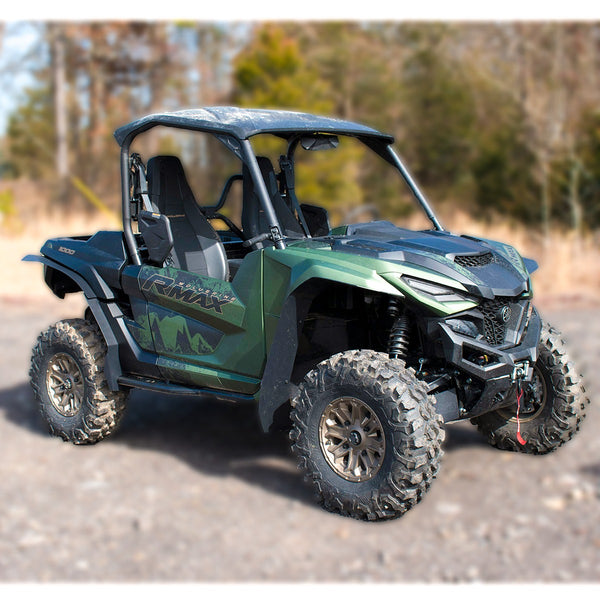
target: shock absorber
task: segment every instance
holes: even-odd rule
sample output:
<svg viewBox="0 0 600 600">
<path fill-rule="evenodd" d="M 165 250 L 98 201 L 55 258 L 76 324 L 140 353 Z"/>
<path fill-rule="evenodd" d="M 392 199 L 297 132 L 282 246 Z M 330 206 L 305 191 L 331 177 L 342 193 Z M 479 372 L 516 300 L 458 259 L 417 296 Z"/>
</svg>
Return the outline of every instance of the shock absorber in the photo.
<svg viewBox="0 0 600 600">
<path fill-rule="evenodd" d="M 389 305 L 388 312 L 390 316 L 394 319 L 390 332 L 388 343 L 388 353 L 390 358 L 396 358 L 405 359 L 406 357 L 409 341 L 409 319 L 403 314 L 401 314 L 401 308 L 397 298 L 392 298 Z"/>
</svg>

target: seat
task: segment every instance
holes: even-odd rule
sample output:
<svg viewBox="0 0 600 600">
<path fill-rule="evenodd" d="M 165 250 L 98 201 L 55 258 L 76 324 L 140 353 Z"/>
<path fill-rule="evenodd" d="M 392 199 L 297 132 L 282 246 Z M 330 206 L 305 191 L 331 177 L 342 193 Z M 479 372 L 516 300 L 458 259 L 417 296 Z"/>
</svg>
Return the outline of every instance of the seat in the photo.
<svg viewBox="0 0 600 600">
<path fill-rule="evenodd" d="M 157 207 L 158 211 L 169 218 L 174 241 L 174 246 L 171 256 L 173 266 L 200 275 L 225 280 L 229 279 L 229 270 L 225 248 L 218 234 L 212 227 L 200 209 L 189 186 L 180 159 L 174 156 L 155 156 L 148 161 L 147 170 L 148 191 L 151 202 Z"/>
<path fill-rule="evenodd" d="M 292 210 L 286 203 L 279 192 L 277 181 L 272 163 L 268 157 L 257 156 L 257 161 L 270 198 L 284 236 L 298 238 L 305 237 L 301 226 L 295 217 Z M 269 231 L 269 227 L 257 193 L 248 168 L 244 164 L 243 171 L 243 194 L 242 225 L 246 240 Z"/>
</svg>

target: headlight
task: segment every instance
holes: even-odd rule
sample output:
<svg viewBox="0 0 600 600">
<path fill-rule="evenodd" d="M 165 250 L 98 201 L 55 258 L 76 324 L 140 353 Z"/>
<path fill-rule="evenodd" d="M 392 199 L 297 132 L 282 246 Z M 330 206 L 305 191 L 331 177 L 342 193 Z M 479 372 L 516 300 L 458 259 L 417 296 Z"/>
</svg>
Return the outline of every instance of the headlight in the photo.
<svg viewBox="0 0 600 600">
<path fill-rule="evenodd" d="M 455 332 L 469 337 L 475 338 L 479 335 L 479 331 L 476 324 L 471 321 L 464 319 L 449 319 L 444 322 Z"/>
<path fill-rule="evenodd" d="M 530 321 L 532 315 L 534 311 L 534 307 L 533 302 L 529 302 L 528 304 L 524 322 L 523 333 L 526 331 Z"/>
<path fill-rule="evenodd" d="M 401 279 L 411 288 L 422 295 L 433 299 L 438 302 L 467 301 L 473 300 L 465 293 L 464 294 L 452 288 L 439 284 L 407 276 L 402 276 Z"/>
</svg>

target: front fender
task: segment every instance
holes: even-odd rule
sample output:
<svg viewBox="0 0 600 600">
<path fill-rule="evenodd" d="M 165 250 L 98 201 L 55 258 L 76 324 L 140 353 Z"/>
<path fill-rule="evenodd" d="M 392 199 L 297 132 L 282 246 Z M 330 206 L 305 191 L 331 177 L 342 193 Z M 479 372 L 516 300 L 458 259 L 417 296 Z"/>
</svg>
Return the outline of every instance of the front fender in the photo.
<svg viewBox="0 0 600 600">
<path fill-rule="evenodd" d="M 264 286 L 267 356 L 259 394 L 258 410 L 262 427 L 266 431 L 272 423 L 274 412 L 296 394 L 296 387 L 291 381 L 298 345 L 298 333 L 314 295 L 325 286 L 331 284 L 341 284 L 387 295 L 403 297 L 402 292 L 377 273 L 375 261 L 362 257 L 354 257 L 351 261 L 346 257 L 335 256 L 329 252 L 302 248 L 289 247 L 284 250 L 264 249 Z"/>
<path fill-rule="evenodd" d="M 303 248 L 289 247 L 282 251 L 271 248 L 264 250 L 265 256 L 265 272 L 267 276 L 270 261 L 288 268 L 285 298 L 311 279 L 322 280 L 338 283 L 395 296 L 403 296 L 402 292 L 390 283 L 377 272 L 382 265 L 382 261 L 365 257 L 353 256 L 351 260 L 346 256 L 326 250 L 318 250 Z"/>
</svg>

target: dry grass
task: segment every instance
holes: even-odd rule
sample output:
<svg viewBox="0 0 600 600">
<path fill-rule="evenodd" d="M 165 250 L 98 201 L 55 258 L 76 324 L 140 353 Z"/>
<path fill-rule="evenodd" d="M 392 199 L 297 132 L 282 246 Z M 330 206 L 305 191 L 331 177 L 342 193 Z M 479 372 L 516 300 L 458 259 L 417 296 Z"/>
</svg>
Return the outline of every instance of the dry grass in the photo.
<svg viewBox="0 0 600 600">
<path fill-rule="evenodd" d="M 553 230 L 547 240 L 539 233 L 518 225 L 512 225 L 507 221 L 488 224 L 476 221 L 462 213 L 457 213 L 443 222 L 453 232 L 502 241 L 513 245 L 521 254 L 537 261 L 539 268 L 532 277 L 535 294 L 538 302 L 547 305 L 600 305 L 600 244 L 597 237 L 589 235 L 579 240 L 571 234 Z"/>
<path fill-rule="evenodd" d="M 533 279 L 537 302 L 546 305 L 600 305 L 600 244 L 590 236 L 580 241 L 554 230 L 548 240 L 543 240 L 539 234 L 533 234 L 522 226 L 512 226 L 507 222 L 497 222 L 491 225 L 476 221 L 462 213 L 454 213 L 443 218 L 444 225 L 453 232 L 500 240 L 511 244 L 521 253 L 536 260 L 540 266 Z M 0 230 L 0 252 L 3 259 L 4 275 L 0 289 L 0 298 L 16 301 L 28 301 L 52 300 L 53 296 L 43 282 L 40 265 L 20 261 L 25 254 L 37 254 L 46 238 L 91 233 L 100 229 L 114 229 L 114 224 L 109 220 L 98 216 L 90 219 L 80 216 L 62 216 L 54 213 L 29 222 L 26 227 L 10 232 Z"/>
<path fill-rule="evenodd" d="M 57 300 L 44 283 L 42 267 L 39 263 L 21 262 L 24 256 L 30 254 L 39 254 L 40 248 L 47 239 L 54 237 L 88 234 L 101 229 L 114 229 L 114 225 L 109 220 L 98 217 L 87 219 L 80 217 L 65 217 L 55 213 L 31 222 L 24 226 L 7 231 L 0 228 L 0 254 L 2 258 L 3 271 L 2 283 L 0 287 L 0 299 L 18 302 Z"/>
</svg>

